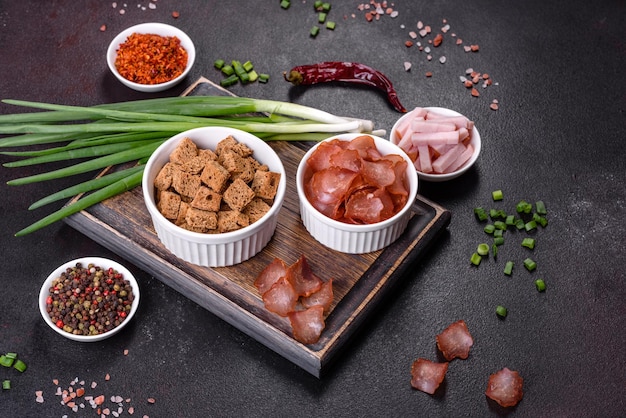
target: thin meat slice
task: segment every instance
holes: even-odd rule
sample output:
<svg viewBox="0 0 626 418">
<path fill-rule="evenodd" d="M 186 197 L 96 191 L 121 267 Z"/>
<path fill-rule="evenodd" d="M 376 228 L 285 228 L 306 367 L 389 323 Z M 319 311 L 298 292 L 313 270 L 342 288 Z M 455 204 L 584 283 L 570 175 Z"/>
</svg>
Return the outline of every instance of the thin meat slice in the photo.
<svg viewBox="0 0 626 418">
<path fill-rule="evenodd" d="M 321 288 L 323 281 L 318 276 L 314 274 L 309 265 L 307 260 L 304 255 L 301 255 L 299 259 L 287 269 L 286 279 L 290 282 L 297 296 L 307 297 L 316 292 Z"/>
<path fill-rule="evenodd" d="M 412 365 L 411 370 L 411 384 L 413 388 L 429 394 L 434 394 L 444 379 L 448 368 L 448 362 L 438 363 L 422 358 L 418 358 Z"/>
<path fill-rule="evenodd" d="M 460 320 L 451 324 L 444 330 L 436 336 L 437 345 L 446 360 L 450 361 L 455 358 L 466 359 L 469 355 L 470 348 L 473 344 L 473 339 L 464 320 Z"/>
<path fill-rule="evenodd" d="M 334 141 L 327 141 L 319 144 L 316 150 L 309 158 L 307 162 L 314 172 L 315 172 L 331 167 L 331 156 L 343 150 L 340 144 Z"/>
<path fill-rule="evenodd" d="M 334 296 L 333 289 L 333 280 L 332 278 L 327 281 L 323 283 L 319 290 L 307 297 L 300 298 L 300 302 L 305 308 L 309 308 L 316 305 L 320 305 L 323 306 L 325 314 L 328 313 L 332 304 Z"/>
<path fill-rule="evenodd" d="M 390 218 L 394 213 L 394 203 L 386 189 L 362 189 L 352 194 L 348 199 L 346 203 L 346 209 L 345 216 L 346 220 L 354 223 L 367 224 L 372 224 Z"/>
<path fill-rule="evenodd" d="M 523 398 L 523 379 L 517 371 L 512 371 L 505 367 L 501 370 L 493 374 L 491 374 L 488 382 L 488 386 L 485 393 L 487 397 L 495 401 L 503 407 L 509 407 L 514 406 Z"/>
<path fill-rule="evenodd" d="M 338 152 L 330 156 L 329 167 L 335 167 L 344 168 L 355 172 L 359 172 L 361 170 L 362 160 L 357 150 L 341 150 L 341 152 Z"/>
<path fill-rule="evenodd" d="M 283 260 L 279 258 L 275 258 L 272 262 L 268 264 L 264 270 L 258 275 L 254 282 L 254 285 L 257 289 L 262 296 L 266 291 L 270 289 L 272 285 L 282 277 L 285 277 L 287 273 L 287 267 Z"/>
<path fill-rule="evenodd" d="M 324 317 L 323 318 L 324 307 L 320 305 L 315 305 L 305 310 L 289 312 L 288 317 L 290 321 L 294 338 L 298 341 L 304 344 L 313 344 L 318 341 L 325 326 Z"/>
<path fill-rule="evenodd" d="M 331 204 L 342 201 L 347 192 L 350 188 L 353 180 L 358 176 L 358 173 L 344 168 L 335 167 L 331 167 L 314 173 L 311 179 L 310 186 L 310 190 L 311 196 L 307 196 L 314 206 L 319 202 L 323 204 Z"/>
<path fill-rule="evenodd" d="M 268 311 L 272 312 L 284 317 L 286 316 L 295 309 L 298 299 L 298 295 L 290 282 L 285 277 L 281 277 L 262 296 L 265 306 Z"/>
<path fill-rule="evenodd" d="M 366 182 L 375 187 L 386 187 L 392 185 L 395 181 L 395 172 L 393 168 L 393 161 L 385 158 L 374 161 L 362 160 L 362 174 Z"/>
</svg>

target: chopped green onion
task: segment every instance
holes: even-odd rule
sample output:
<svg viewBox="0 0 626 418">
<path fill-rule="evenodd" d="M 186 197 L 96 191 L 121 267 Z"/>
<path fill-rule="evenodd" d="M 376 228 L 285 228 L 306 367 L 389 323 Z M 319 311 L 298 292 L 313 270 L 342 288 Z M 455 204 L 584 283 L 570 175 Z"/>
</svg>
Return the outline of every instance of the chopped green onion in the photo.
<svg viewBox="0 0 626 418">
<path fill-rule="evenodd" d="M 496 237 L 503 237 L 504 230 L 500 229 L 496 229 L 493 234 L 495 238 Z"/>
<path fill-rule="evenodd" d="M 219 59 L 214 62 L 214 67 L 219 70 L 221 70 L 225 64 L 225 61 L 223 59 Z"/>
<path fill-rule="evenodd" d="M 513 215 L 509 215 L 506 217 L 505 224 L 508 226 L 514 226 L 515 224 L 515 216 Z"/>
<path fill-rule="evenodd" d="M 535 204 L 536 212 L 541 215 L 546 215 L 547 213 L 546 207 L 544 202 L 542 201 L 537 201 Z"/>
<path fill-rule="evenodd" d="M 5 354 L 6 357 L 14 360 L 17 359 L 18 356 L 17 353 L 13 352 L 10 352 Z"/>
<path fill-rule="evenodd" d="M 498 246 L 503 245 L 504 243 L 504 238 L 500 236 L 501 237 L 494 237 L 494 244 Z"/>
<path fill-rule="evenodd" d="M 537 224 L 536 221 L 532 220 L 528 222 L 527 222 L 524 227 L 526 231 L 531 231 L 537 228 Z"/>
<path fill-rule="evenodd" d="M 496 229 L 494 225 L 492 224 L 488 224 L 483 228 L 484 232 L 485 232 L 489 234 L 493 234 Z"/>
<path fill-rule="evenodd" d="M 503 194 L 502 190 L 496 190 L 492 192 L 492 197 L 494 201 L 499 201 L 503 199 Z"/>
<path fill-rule="evenodd" d="M 476 253 L 477 252 L 480 256 L 484 256 L 489 254 L 489 247 L 487 244 L 483 243 L 482 243 L 478 245 Z"/>
<path fill-rule="evenodd" d="M 541 292 L 545 291 L 546 287 L 544 280 L 540 279 L 537 279 L 535 282 L 536 287 L 539 292 Z"/>
<path fill-rule="evenodd" d="M 470 259 L 471 264 L 475 265 L 476 266 L 480 265 L 480 264 L 482 257 L 477 253 L 473 253 Z"/>
<path fill-rule="evenodd" d="M 519 230 L 524 229 L 525 225 L 523 219 L 517 219 L 515 223 L 515 227 Z"/>
<path fill-rule="evenodd" d="M 251 61 L 247 60 L 249 61 L 247 61 L 243 63 L 243 67 L 246 72 L 250 72 L 251 71 L 255 68 L 254 67 Z"/>
<path fill-rule="evenodd" d="M 534 261 L 530 258 L 526 258 L 523 263 L 524 263 L 524 265 L 528 271 L 532 271 L 536 269 L 537 265 L 535 261 Z"/>
<path fill-rule="evenodd" d="M 310 36 L 315 37 L 318 35 L 320 28 L 317 26 L 313 26 L 310 31 Z"/>
<path fill-rule="evenodd" d="M 6 367 L 11 367 L 13 364 L 15 359 L 7 356 L 8 355 L 1 355 L 0 358 L 0 365 Z"/>
<path fill-rule="evenodd" d="M 259 82 L 263 83 L 267 83 L 269 80 L 270 76 L 268 74 L 264 73 L 260 73 L 258 78 Z"/>
<path fill-rule="evenodd" d="M 507 261 L 505 265 L 504 272 L 505 275 L 511 276 L 514 265 L 513 261 Z"/>
<path fill-rule="evenodd" d="M 24 373 L 23 372 L 27 369 L 27 366 L 22 360 L 18 359 L 17 359 L 13 367 L 20 372 Z"/>
<path fill-rule="evenodd" d="M 521 245 L 524 247 L 531 249 L 534 249 L 535 243 L 536 242 L 535 239 L 531 238 L 524 238 L 522 241 Z"/>
<path fill-rule="evenodd" d="M 328 2 L 324 2 L 322 5 L 322 10 L 326 12 L 329 12 L 331 8 L 331 4 Z"/>
<path fill-rule="evenodd" d="M 486 221 L 488 218 L 488 216 L 484 208 L 480 207 L 476 207 L 475 209 L 474 207 L 474 213 L 476 217 L 479 221 Z"/>
<path fill-rule="evenodd" d="M 229 87 L 235 84 L 239 81 L 239 77 L 235 74 L 231 74 L 231 75 L 224 79 L 223 79 L 220 81 L 220 85 L 223 87 Z"/>
<path fill-rule="evenodd" d="M 288 0 L 282 0 L 280 4 L 281 8 L 286 9 L 288 9 L 290 6 L 290 1 Z"/>
<path fill-rule="evenodd" d="M 323 2 L 320 0 L 316 0 L 314 3 L 314 8 L 316 11 L 321 9 L 323 5 Z"/>
<path fill-rule="evenodd" d="M 548 220 L 544 217 L 538 216 L 536 220 L 535 218 L 536 223 L 540 225 L 545 228 L 547 226 L 548 222 Z"/>
<path fill-rule="evenodd" d="M 497 229 L 501 230 L 505 230 L 507 229 L 507 225 L 505 222 L 501 221 L 495 221 L 494 223 L 494 227 Z"/>
<path fill-rule="evenodd" d="M 323 12 L 319 12 L 318 15 L 318 23 L 322 24 L 323 23 L 326 21 L 327 14 Z"/>
<path fill-rule="evenodd" d="M 3 380 L 2 385 L 3 390 L 10 390 L 11 388 L 11 381 L 9 380 Z"/>
<path fill-rule="evenodd" d="M 498 245 L 494 242 L 492 245 L 492 251 L 494 259 L 497 258 L 498 249 Z"/>
<path fill-rule="evenodd" d="M 500 318 L 504 318 L 507 316 L 508 312 L 507 308 L 501 305 L 498 305 L 496 308 L 496 313 Z"/>
<path fill-rule="evenodd" d="M 327 21 L 326 24 L 326 28 L 329 30 L 334 30 L 336 27 L 336 23 L 333 21 Z"/>
<path fill-rule="evenodd" d="M 225 76 L 230 76 L 234 74 L 235 72 L 234 68 L 230 65 L 227 64 L 222 66 L 221 71 Z"/>
</svg>

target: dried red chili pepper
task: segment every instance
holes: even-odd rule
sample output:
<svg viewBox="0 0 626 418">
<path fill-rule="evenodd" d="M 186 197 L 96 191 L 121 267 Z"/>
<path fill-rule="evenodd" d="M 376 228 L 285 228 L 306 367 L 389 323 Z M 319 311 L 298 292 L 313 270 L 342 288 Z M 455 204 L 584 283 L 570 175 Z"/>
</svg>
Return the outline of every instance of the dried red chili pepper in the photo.
<svg viewBox="0 0 626 418">
<path fill-rule="evenodd" d="M 293 68 L 288 72 L 283 73 L 285 79 L 295 85 L 310 85 L 327 82 L 341 82 L 363 84 L 373 87 L 385 92 L 389 101 L 397 111 L 404 113 L 407 111 L 399 100 L 396 92 L 390 80 L 381 72 L 363 64 L 351 62 L 330 61 L 313 64 L 297 66 Z"/>
</svg>

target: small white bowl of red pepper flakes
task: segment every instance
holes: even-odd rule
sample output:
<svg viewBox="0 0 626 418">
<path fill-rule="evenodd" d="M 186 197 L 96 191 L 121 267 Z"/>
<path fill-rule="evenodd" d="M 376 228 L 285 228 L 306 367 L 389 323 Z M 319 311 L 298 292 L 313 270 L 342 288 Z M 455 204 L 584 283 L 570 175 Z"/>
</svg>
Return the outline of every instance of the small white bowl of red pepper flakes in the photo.
<svg viewBox="0 0 626 418">
<path fill-rule="evenodd" d="M 159 92 L 173 87 L 182 81 L 189 72 L 195 60 L 195 47 L 192 41 L 186 33 L 176 27 L 161 23 L 143 23 L 129 28 L 118 34 L 111 42 L 107 51 L 107 63 L 111 71 L 120 82 L 132 89 L 143 92 Z"/>
<path fill-rule="evenodd" d="M 132 318 L 138 309 L 140 293 L 137 281 L 129 270 L 117 262 L 105 258 L 95 257 L 85 257 L 66 262 L 51 272 L 43 284 L 39 296 L 39 308 L 44 321 L 56 332 L 69 339 L 82 342 L 94 342 L 103 340 L 117 334 Z"/>
</svg>

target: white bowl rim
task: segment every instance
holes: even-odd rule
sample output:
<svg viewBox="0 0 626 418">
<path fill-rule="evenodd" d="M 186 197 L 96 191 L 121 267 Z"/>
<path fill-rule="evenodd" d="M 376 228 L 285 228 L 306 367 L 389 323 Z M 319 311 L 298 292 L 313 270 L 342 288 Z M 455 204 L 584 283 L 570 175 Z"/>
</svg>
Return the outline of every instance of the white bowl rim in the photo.
<svg viewBox="0 0 626 418">
<path fill-rule="evenodd" d="M 434 173 L 424 173 L 415 169 L 419 177 L 427 181 L 437 182 L 450 180 L 459 177 L 467 171 L 473 166 L 481 152 L 482 142 L 481 136 L 475 125 L 472 130 L 472 142 L 474 146 L 474 152 L 468 161 L 460 168 L 456 171 L 451 173 L 438 174 Z M 448 108 L 431 106 L 429 107 L 423 107 L 424 109 L 435 112 L 439 112 L 446 115 L 453 116 L 465 116 L 457 111 Z M 395 144 L 394 137 L 394 132 L 399 123 L 407 117 L 409 118 L 410 110 L 397 120 L 392 127 L 390 134 L 390 142 Z"/>
<path fill-rule="evenodd" d="M 234 128 L 213 126 L 195 128 L 181 132 L 168 139 L 154 151 L 146 164 L 142 181 L 142 189 L 145 203 L 151 215 L 156 216 L 160 221 L 160 225 L 169 231 L 189 241 L 199 243 L 222 244 L 245 238 L 254 234 L 263 227 L 265 222 L 281 209 L 286 189 L 286 173 L 280 157 L 276 153 L 266 142 L 251 133 Z M 262 147 L 269 151 L 276 156 L 281 177 L 276 195 L 269 211 L 255 222 L 241 229 L 228 232 L 212 234 L 187 230 L 176 225 L 160 213 L 156 207 L 153 188 L 154 180 L 150 174 L 152 168 L 157 166 L 157 160 L 161 153 L 175 142 L 179 142 L 187 136 L 194 142 L 193 135 L 211 133 L 214 132 L 227 132 L 235 137 L 239 141 L 241 137 L 260 142 L 254 146 L 253 151 L 256 151 L 257 147 Z M 267 164 L 266 160 L 261 162 Z"/>
<path fill-rule="evenodd" d="M 418 189 L 419 182 L 416 170 L 410 168 L 414 167 L 409 157 L 400 147 L 385 139 L 374 135 L 363 133 L 345 133 L 335 135 L 320 141 L 307 151 L 298 166 L 296 177 L 297 188 L 300 201 L 307 207 L 308 212 L 318 219 L 337 229 L 350 232 L 369 232 L 383 229 L 399 220 L 412 206 L 416 198 Z M 396 154 L 401 155 L 409 165 L 407 169 L 407 175 L 414 180 L 415 186 L 410 188 L 408 198 L 404 207 L 393 216 L 383 221 L 371 224 L 350 224 L 335 220 L 319 212 L 307 199 L 301 186 L 304 174 L 305 164 L 309 157 L 321 143 L 330 141 L 334 139 L 350 140 L 364 135 L 369 136 L 379 141 L 389 144 Z M 411 185 L 411 178 L 409 182 Z"/>
<path fill-rule="evenodd" d="M 122 31 L 115 36 L 110 43 L 107 50 L 107 63 L 112 73 L 121 81 L 125 84 L 134 89 L 144 90 L 155 89 L 162 89 L 176 84 L 188 74 L 195 61 L 196 56 L 194 43 L 188 35 L 182 30 L 174 26 L 168 24 L 157 22 L 147 22 L 132 26 Z M 115 59 L 119 45 L 126 41 L 127 37 L 136 32 L 141 33 L 156 33 L 157 30 L 161 35 L 174 36 L 178 37 L 182 46 L 186 49 L 188 56 L 187 64 L 183 72 L 177 77 L 166 82 L 155 84 L 143 84 L 134 82 L 123 77 L 117 70 L 115 66 Z"/>
<path fill-rule="evenodd" d="M 69 339 L 81 342 L 94 342 L 103 340 L 116 334 L 131 321 L 138 309 L 140 298 L 140 292 L 137 280 L 132 273 L 123 265 L 113 260 L 107 258 L 96 256 L 85 256 L 72 260 L 68 261 L 60 265 L 48 275 L 42 284 L 39 294 L 38 303 L 40 312 L 45 322 L 57 333 Z M 113 329 L 101 334 L 88 336 L 71 334 L 59 328 L 52 322 L 46 309 L 46 305 L 45 301 L 49 294 L 49 287 L 53 280 L 57 278 L 69 267 L 74 267 L 77 263 L 81 263 L 85 267 L 91 263 L 104 269 L 113 268 L 123 275 L 124 280 L 128 280 L 133 290 L 134 298 L 130 312 L 122 323 Z"/>
</svg>

